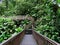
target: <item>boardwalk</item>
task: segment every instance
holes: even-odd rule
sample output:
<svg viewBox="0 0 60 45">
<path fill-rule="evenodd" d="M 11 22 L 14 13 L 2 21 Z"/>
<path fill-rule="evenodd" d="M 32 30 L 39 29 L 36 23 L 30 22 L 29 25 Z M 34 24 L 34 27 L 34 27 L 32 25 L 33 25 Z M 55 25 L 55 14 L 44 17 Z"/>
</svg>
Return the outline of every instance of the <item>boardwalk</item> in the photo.
<svg viewBox="0 0 60 45">
<path fill-rule="evenodd" d="M 23 39 L 20 45 L 37 45 L 37 44 L 32 34 L 26 34 Z"/>
</svg>

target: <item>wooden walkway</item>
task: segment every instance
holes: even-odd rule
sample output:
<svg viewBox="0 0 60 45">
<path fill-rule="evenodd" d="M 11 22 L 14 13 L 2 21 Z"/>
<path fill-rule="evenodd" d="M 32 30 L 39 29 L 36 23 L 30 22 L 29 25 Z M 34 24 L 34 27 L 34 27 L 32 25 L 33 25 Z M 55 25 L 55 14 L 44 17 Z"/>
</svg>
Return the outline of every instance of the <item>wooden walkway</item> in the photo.
<svg viewBox="0 0 60 45">
<path fill-rule="evenodd" d="M 26 34 L 23 39 L 20 45 L 37 45 L 36 41 L 33 36 L 32 34 Z"/>
<path fill-rule="evenodd" d="M 14 36 L 2 43 L 0 45 L 60 45 L 60 44 L 44 36 L 40 34 L 39 34 L 33 30 L 32 29 L 32 34 L 31 32 L 30 34 L 31 30 L 28 31 L 24 30 L 22 32 Z M 28 33 L 27 34 L 27 32 L 28 32 Z"/>
</svg>

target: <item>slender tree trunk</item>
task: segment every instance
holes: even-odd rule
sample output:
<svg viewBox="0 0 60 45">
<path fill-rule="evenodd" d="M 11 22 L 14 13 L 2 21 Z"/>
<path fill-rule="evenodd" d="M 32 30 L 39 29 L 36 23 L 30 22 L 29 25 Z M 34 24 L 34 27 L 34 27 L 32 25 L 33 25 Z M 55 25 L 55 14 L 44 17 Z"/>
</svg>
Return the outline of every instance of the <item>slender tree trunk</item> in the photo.
<svg viewBox="0 0 60 45">
<path fill-rule="evenodd" d="M 8 0 L 5 0 L 6 5 L 6 9 L 8 9 Z"/>
<path fill-rule="evenodd" d="M 54 25 L 57 31 L 58 25 L 58 14 L 57 16 L 58 5 L 56 4 L 53 5 L 54 17 L 55 15 L 54 20 Z"/>
</svg>

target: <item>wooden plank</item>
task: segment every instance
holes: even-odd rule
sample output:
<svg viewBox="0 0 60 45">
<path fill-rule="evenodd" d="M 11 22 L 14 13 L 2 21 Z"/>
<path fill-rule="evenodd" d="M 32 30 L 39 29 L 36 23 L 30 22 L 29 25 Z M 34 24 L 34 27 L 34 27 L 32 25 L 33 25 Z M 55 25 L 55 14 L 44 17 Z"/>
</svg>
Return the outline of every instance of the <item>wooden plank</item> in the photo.
<svg viewBox="0 0 60 45">
<path fill-rule="evenodd" d="M 0 44 L 1 45 L 19 45 L 21 41 L 24 36 L 25 32 L 24 34 L 24 29 L 23 31 L 12 37 L 5 41 Z"/>
<path fill-rule="evenodd" d="M 60 44 L 46 37 L 41 34 L 36 33 L 38 32 L 32 31 L 35 39 L 36 39 L 36 40 L 38 44 L 39 45 L 60 45 Z"/>
<path fill-rule="evenodd" d="M 30 35 L 26 34 L 23 39 L 20 45 L 37 45 L 36 41 L 33 36 L 32 34 L 28 34 Z"/>
</svg>

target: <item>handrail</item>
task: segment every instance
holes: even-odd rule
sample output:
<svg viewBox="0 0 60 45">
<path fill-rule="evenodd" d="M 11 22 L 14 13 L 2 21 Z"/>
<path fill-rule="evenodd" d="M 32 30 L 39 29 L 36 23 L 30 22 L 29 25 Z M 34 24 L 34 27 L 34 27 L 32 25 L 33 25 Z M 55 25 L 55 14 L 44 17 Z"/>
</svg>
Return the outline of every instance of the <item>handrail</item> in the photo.
<svg viewBox="0 0 60 45">
<path fill-rule="evenodd" d="M 35 31 L 33 29 L 32 33 L 33 31 L 33 35 L 36 40 L 38 44 L 39 45 L 60 45 L 60 44 L 46 37 L 41 34 L 39 34 Z"/>
<path fill-rule="evenodd" d="M 33 23 L 34 19 L 34 18 L 30 16 L 24 16 L 18 15 L 20 16 L 13 16 L 3 17 L 6 18 L 11 18 L 13 20 L 26 20 L 24 19 L 31 20 Z"/>
<path fill-rule="evenodd" d="M 1 45 L 19 45 L 25 33 L 24 29 L 23 31 L 12 37 L 11 37 L 5 41 L 0 44 Z"/>
</svg>

